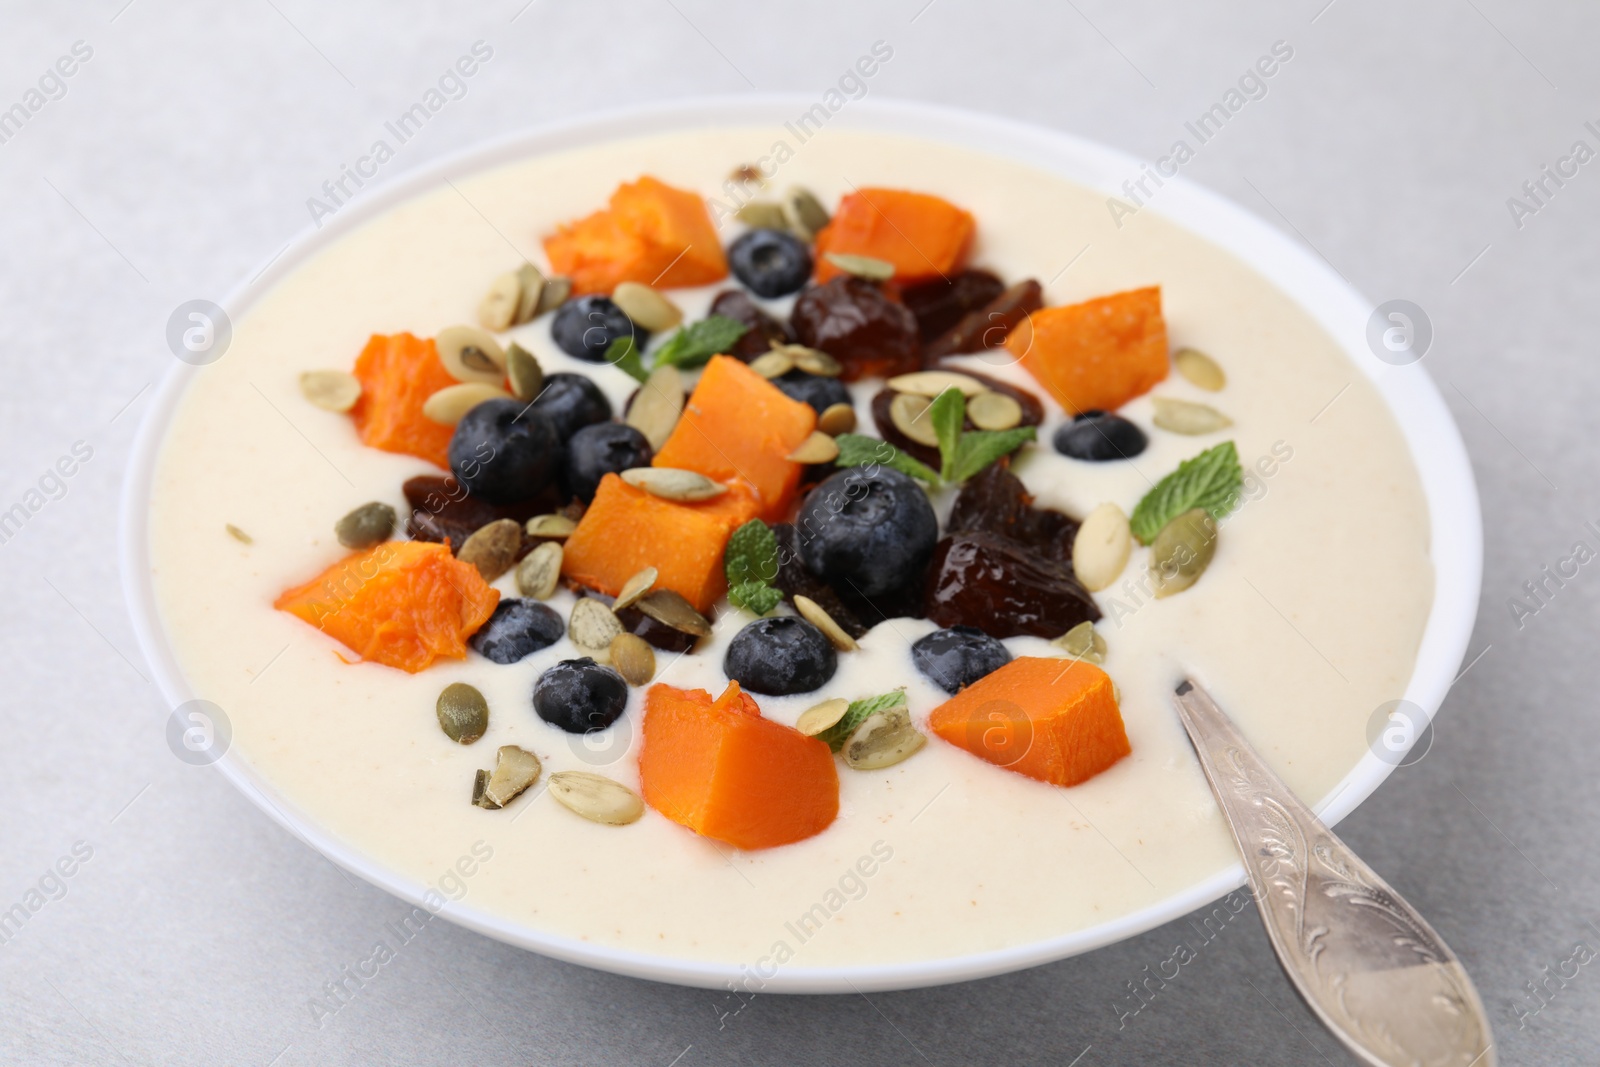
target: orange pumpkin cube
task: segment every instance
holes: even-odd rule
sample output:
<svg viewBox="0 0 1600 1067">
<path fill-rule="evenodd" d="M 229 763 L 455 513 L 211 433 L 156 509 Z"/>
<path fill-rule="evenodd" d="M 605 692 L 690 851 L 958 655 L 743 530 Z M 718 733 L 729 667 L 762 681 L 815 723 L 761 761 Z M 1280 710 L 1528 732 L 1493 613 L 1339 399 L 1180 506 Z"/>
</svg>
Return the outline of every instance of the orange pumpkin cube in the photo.
<svg viewBox="0 0 1600 1067">
<path fill-rule="evenodd" d="M 827 744 L 762 716 L 755 701 L 733 681 L 715 702 L 705 690 L 684 690 L 658 683 L 647 690 L 639 762 L 641 792 L 647 805 L 696 833 L 745 849 L 759 849 L 796 842 L 821 832 L 838 816 L 839 786 L 834 757 Z"/>
<path fill-rule="evenodd" d="M 475 566 L 456 560 L 447 545 L 417 541 L 389 541 L 344 558 L 304 585 L 284 591 L 273 605 L 317 627 L 365 659 L 416 674 L 438 658 L 462 659 L 466 656 L 466 639 L 489 619 L 501 595 L 484 581 Z"/>
<path fill-rule="evenodd" d="M 721 482 L 742 481 L 754 491 L 760 503 L 760 516 L 772 522 L 787 518 L 804 466 L 786 458 L 816 429 L 816 412 L 807 404 L 792 399 L 737 359 L 721 355 L 712 357 L 687 402 L 682 417 L 653 460 L 653 465 L 691 470 Z"/>
<path fill-rule="evenodd" d="M 436 391 L 458 383 L 439 360 L 434 340 L 417 338 L 408 332 L 394 335 L 373 335 L 358 357 L 353 372 L 362 385 L 362 394 L 350 413 L 362 442 L 373 448 L 416 456 L 448 470 L 448 447 L 454 428 L 431 421 L 422 414 L 423 403 Z"/>
<path fill-rule="evenodd" d="M 944 740 L 999 766 L 1057 786 L 1074 786 L 1103 771 L 1131 752 L 1112 681 L 1101 668 L 1080 660 L 1021 657 L 978 680 L 933 710 L 927 722 L 931 731 Z"/>
<path fill-rule="evenodd" d="M 605 474 L 593 500 L 564 546 L 562 572 L 570 580 L 609 595 L 616 595 L 628 579 L 648 566 L 658 568 L 657 586 L 677 592 L 703 613 L 708 612 L 726 588 L 722 554 L 731 532 L 756 515 L 757 501 L 752 491 L 736 484 L 716 499 L 692 505 L 666 500 L 625 483 L 617 474 Z"/>
<path fill-rule="evenodd" d="M 895 267 L 894 281 L 905 284 L 946 276 L 962 268 L 976 228 L 971 214 L 935 195 L 885 188 L 861 188 L 843 197 L 832 219 L 816 236 L 816 279 L 819 284 L 843 272 L 825 257 L 829 253 L 860 255 L 887 261 Z"/>
<path fill-rule="evenodd" d="M 1167 333 L 1162 313 L 1160 287 L 1150 287 L 1102 297 L 1075 305 L 1045 308 L 1034 312 L 1007 337 L 1006 346 L 1070 415 L 1090 410 L 1112 411 L 1148 391 L 1167 376 L 1169 365 Z"/>
<path fill-rule="evenodd" d="M 607 208 L 563 227 L 543 240 L 546 252 L 554 272 L 572 277 L 574 294 L 610 293 L 620 281 L 635 281 L 661 288 L 706 285 L 728 276 L 722 245 L 701 195 L 674 188 L 646 175 L 635 182 L 621 184 L 612 195 Z"/>
</svg>

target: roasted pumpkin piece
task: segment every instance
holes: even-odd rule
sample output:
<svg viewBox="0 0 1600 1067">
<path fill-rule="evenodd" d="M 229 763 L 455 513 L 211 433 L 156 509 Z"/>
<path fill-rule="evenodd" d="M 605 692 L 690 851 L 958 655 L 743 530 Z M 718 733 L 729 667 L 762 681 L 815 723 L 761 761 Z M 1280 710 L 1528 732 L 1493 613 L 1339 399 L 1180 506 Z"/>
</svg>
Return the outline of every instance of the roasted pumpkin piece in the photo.
<svg viewBox="0 0 1600 1067">
<path fill-rule="evenodd" d="M 707 613 L 726 589 L 722 555 L 731 531 L 754 515 L 755 497 L 748 491 L 736 486 L 720 497 L 699 505 L 668 501 L 625 483 L 616 473 L 603 476 L 595 497 L 564 546 L 562 572 L 571 581 L 614 597 L 628 579 L 647 567 L 658 568 L 656 587 L 677 591 L 701 613 Z"/>
<path fill-rule="evenodd" d="M 927 724 L 934 734 L 984 760 L 1013 771 L 1058 786 L 1073 786 L 1097 775 L 1131 752 L 1112 681 L 1102 669 L 1083 660 L 1019 657 L 975 682 L 932 711 Z"/>
<path fill-rule="evenodd" d="M 412 455 L 449 469 L 447 450 L 454 428 L 436 423 L 422 415 L 423 404 L 434 392 L 460 383 L 451 376 L 440 359 L 433 339 L 420 339 L 409 333 L 372 336 L 357 359 L 353 372 L 361 384 L 362 394 L 350 412 L 362 443 L 381 450 Z"/>
<path fill-rule="evenodd" d="M 1169 365 L 1167 333 L 1161 309 L 1160 287 L 1147 287 L 1072 305 L 1039 309 L 1010 332 L 1005 345 L 1070 414 L 1093 410 L 1111 411 L 1144 394 L 1167 376 Z"/>
<path fill-rule="evenodd" d="M 816 236 L 816 279 L 819 284 L 843 272 L 826 258 L 828 253 L 859 255 L 884 260 L 895 267 L 894 281 L 905 284 L 949 276 L 962 268 L 974 233 L 973 215 L 941 198 L 930 194 L 884 188 L 861 188 L 843 197 L 830 223 Z"/>
<path fill-rule="evenodd" d="M 760 516 L 770 521 L 786 519 L 805 465 L 787 459 L 815 430 L 816 412 L 807 404 L 792 399 L 737 359 L 719 354 L 708 363 L 671 435 L 655 455 L 654 466 L 689 469 L 721 482 L 741 481 L 752 489 L 760 503 Z"/>
<path fill-rule="evenodd" d="M 622 183 L 612 195 L 607 208 L 562 227 L 543 241 L 554 273 L 572 277 L 574 295 L 611 292 L 622 281 L 635 281 L 661 288 L 702 285 L 722 280 L 728 273 L 723 248 L 701 195 L 674 188 L 646 175 L 631 183 Z"/>
<path fill-rule="evenodd" d="M 642 795 L 650 807 L 695 832 L 742 849 L 760 849 L 791 843 L 816 835 L 832 823 L 839 808 L 839 783 L 834 759 L 828 744 L 761 716 L 757 703 L 733 681 L 715 702 L 705 690 L 684 690 L 658 683 L 647 690 L 639 765 Z"/>
<path fill-rule="evenodd" d="M 466 654 L 466 640 L 493 614 L 500 594 L 484 582 L 475 566 L 454 559 L 447 545 L 416 541 L 388 541 L 343 559 L 303 585 L 287 590 L 273 603 L 277 609 L 291 613 L 335 638 L 364 659 L 415 673 L 426 668 L 437 658 L 462 659 Z"/>
</svg>

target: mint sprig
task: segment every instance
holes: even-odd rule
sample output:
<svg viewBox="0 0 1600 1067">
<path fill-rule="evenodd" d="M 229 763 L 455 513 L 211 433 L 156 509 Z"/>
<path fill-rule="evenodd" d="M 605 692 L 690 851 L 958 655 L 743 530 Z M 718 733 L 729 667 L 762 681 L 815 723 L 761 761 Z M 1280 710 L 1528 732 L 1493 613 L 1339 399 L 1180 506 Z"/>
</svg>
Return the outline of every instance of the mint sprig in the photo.
<svg viewBox="0 0 1600 1067">
<path fill-rule="evenodd" d="M 1180 514 L 1195 508 L 1203 508 L 1219 521 L 1239 504 L 1243 475 L 1235 444 L 1230 439 L 1183 462 L 1159 482 L 1139 501 L 1130 517 L 1131 532 L 1143 544 L 1149 545 L 1165 525 Z"/>
<path fill-rule="evenodd" d="M 783 599 L 783 593 L 773 586 L 760 582 L 747 582 L 730 586 L 728 593 L 729 600 L 734 606 L 746 609 L 757 615 L 765 615 L 774 610 Z"/>
<path fill-rule="evenodd" d="M 653 366 L 671 365 L 686 369 L 701 366 L 715 355 L 727 352 L 750 327 L 723 315 L 712 315 L 707 318 L 678 330 L 654 355 Z"/>
<path fill-rule="evenodd" d="M 851 702 L 846 711 L 837 723 L 816 736 L 828 744 L 832 751 L 839 752 L 849 738 L 862 723 L 873 714 L 906 703 L 906 694 L 902 688 L 888 693 Z"/>
<path fill-rule="evenodd" d="M 648 375 L 643 365 L 632 334 L 614 339 L 606 349 L 604 360 L 622 370 L 641 383 L 647 381 Z"/>
<path fill-rule="evenodd" d="M 942 464 L 941 475 L 945 481 L 959 484 L 966 481 L 1000 458 L 1037 437 L 1033 426 L 1018 427 L 1000 431 L 964 431 L 966 399 L 959 389 L 953 387 L 942 391 L 930 406 L 929 415 L 940 449 Z"/>
<path fill-rule="evenodd" d="M 737 607 L 745 608 L 758 615 L 764 615 L 776 608 L 782 597 L 782 592 L 773 586 L 779 570 L 777 538 L 771 528 L 759 519 L 751 519 L 733 532 L 727 543 L 724 554 L 724 567 L 729 589 L 729 600 Z"/>
<path fill-rule="evenodd" d="M 840 453 L 835 462 L 838 467 L 881 466 L 896 470 L 933 487 L 939 486 L 941 482 L 940 475 L 924 464 L 902 452 L 887 441 L 859 434 L 842 434 L 834 439 Z"/>
</svg>

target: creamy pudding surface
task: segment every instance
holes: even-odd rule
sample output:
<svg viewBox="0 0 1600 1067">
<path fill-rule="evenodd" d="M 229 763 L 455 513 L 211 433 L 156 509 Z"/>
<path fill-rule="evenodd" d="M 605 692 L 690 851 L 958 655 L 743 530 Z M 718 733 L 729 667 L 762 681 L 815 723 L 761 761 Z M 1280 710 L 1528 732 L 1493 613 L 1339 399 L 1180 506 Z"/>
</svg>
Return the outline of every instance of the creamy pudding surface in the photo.
<svg viewBox="0 0 1600 1067">
<path fill-rule="evenodd" d="M 1326 332 L 1264 276 L 1150 209 L 1113 226 L 1103 195 L 1023 164 L 935 142 L 827 129 L 799 146 L 783 129 L 679 132 L 542 156 L 440 185 L 325 247 L 235 319 L 231 348 L 195 374 L 161 446 L 150 513 L 153 577 L 164 628 L 194 695 L 221 706 L 232 725 L 231 757 L 243 760 L 292 808 L 382 866 L 476 910 L 548 935 L 670 958 L 766 968 L 899 963 L 973 954 L 1060 936 L 1153 905 L 1234 863 L 1237 856 L 1168 696 L 1185 672 L 1202 682 L 1300 797 L 1318 804 L 1367 752 L 1367 721 L 1379 705 L 1404 695 L 1433 595 L 1428 513 L 1418 477 L 1392 413 Z M 275 597 L 348 554 L 332 534 L 336 519 L 371 499 L 407 512 L 401 482 L 437 470 L 422 460 L 363 447 L 348 417 L 308 406 L 296 384 L 301 371 L 350 367 L 371 333 L 431 335 L 474 316 L 489 281 L 526 257 L 543 266 L 540 237 L 600 207 L 616 184 L 646 174 L 732 205 L 722 183 L 735 166 L 766 156 L 779 136 L 795 148 L 772 184 L 808 186 L 828 206 L 856 187 L 887 186 L 936 193 L 973 213 L 978 226 L 970 264 L 1044 284 L 1047 307 L 1158 284 L 1172 347 L 1199 347 L 1227 370 L 1226 389 L 1206 394 L 1175 373 L 1120 412 L 1148 430 L 1151 446 L 1134 460 L 1093 464 L 1059 456 L 1048 443 L 1064 414 L 1004 350 L 964 358 L 974 368 L 1029 389 L 1046 403 L 1046 423 L 1013 467 L 1042 505 L 1081 517 L 1107 500 L 1127 511 L 1180 461 L 1231 438 L 1246 472 L 1245 503 L 1224 521 L 1215 561 L 1192 589 L 1157 601 L 1138 588 L 1150 551 L 1137 546 L 1120 581 L 1094 596 L 1133 754 L 1080 786 L 1060 789 L 989 764 L 935 737 L 910 759 L 878 772 L 840 768 L 840 816 L 824 833 L 792 845 L 748 853 L 696 835 L 653 811 L 623 828 L 584 821 L 543 792 L 552 771 L 595 770 L 635 788 L 643 689 L 630 690 L 628 712 L 599 739 L 566 734 L 536 717 L 529 695 L 548 666 L 578 654 L 566 640 L 509 666 L 474 655 L 411 674 L 355 658 L 332 639 L 272 606 Z M 860 698 L 903 685 L 918 723 L 947 696 L 913 668 L 907 647 L 935 624 L 902 618 L 874 627 L 821 691 L 757 699 L 765 716 L 787 724 L 826 697 Z M 658 652 L 658 682 L 721 693 L 726 642 L 752 617 L 722 603 L 714 637 L 686 656 Z M 546 778 L 503 811 L 471 806 L 472 777 L 507 743 L 538 753 Z M 548 314 L 510 332 L 547 370 L 588 373 L 620 410 L 636 383 L 618 369 L 571 360 L 551 342 Z M 487 735 L 468 747 L 449 741 L 434 717 L 439 690 L 457 680 L 477 686 L 492 708 Z M 1151 429 L 1152 395 L 1209 402 L 1232 418 L 1233 427 L 1197 438 Z M 691 321 L 703 316 L 718 286 L 668 292 Z M 1044 639 L 1010 638 L 1013 655 L 1058 655 Z M 866 403 L 879 381 L 854 385 L 863 431 L 873 433 Z M 725 244 L 742 228 L 714 207 Z M 564 589 L 548 602 L 565 617 L 574 600 Z M 955 492 L 945 489 L 933 501 L 942 518 Z M 518 596 L 510 573 L 494 586 Z"/>
</svg>

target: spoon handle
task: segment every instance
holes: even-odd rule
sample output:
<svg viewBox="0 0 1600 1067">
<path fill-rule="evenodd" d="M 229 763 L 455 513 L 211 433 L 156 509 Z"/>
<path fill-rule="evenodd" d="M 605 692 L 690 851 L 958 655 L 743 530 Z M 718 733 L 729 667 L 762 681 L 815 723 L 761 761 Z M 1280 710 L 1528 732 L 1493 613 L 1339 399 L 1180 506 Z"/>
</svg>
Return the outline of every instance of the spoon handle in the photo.
<svg viewBox="0 0 1600 1067">
<path fill-rule="evenodd" d="M 1174 702 L 1243 857 L 1248 880 L 1280 964 L 1313 1013 L 1361 1062 L 1378 1067 L 1495 1067 L 1493 1041 L 1485 1010 L 1464 968 L 1427 922 L 1303 804 L 1267 766 L 1213 699 L 1194 681 L 1186 679 L 1176 688 Z"/>
</svg>

